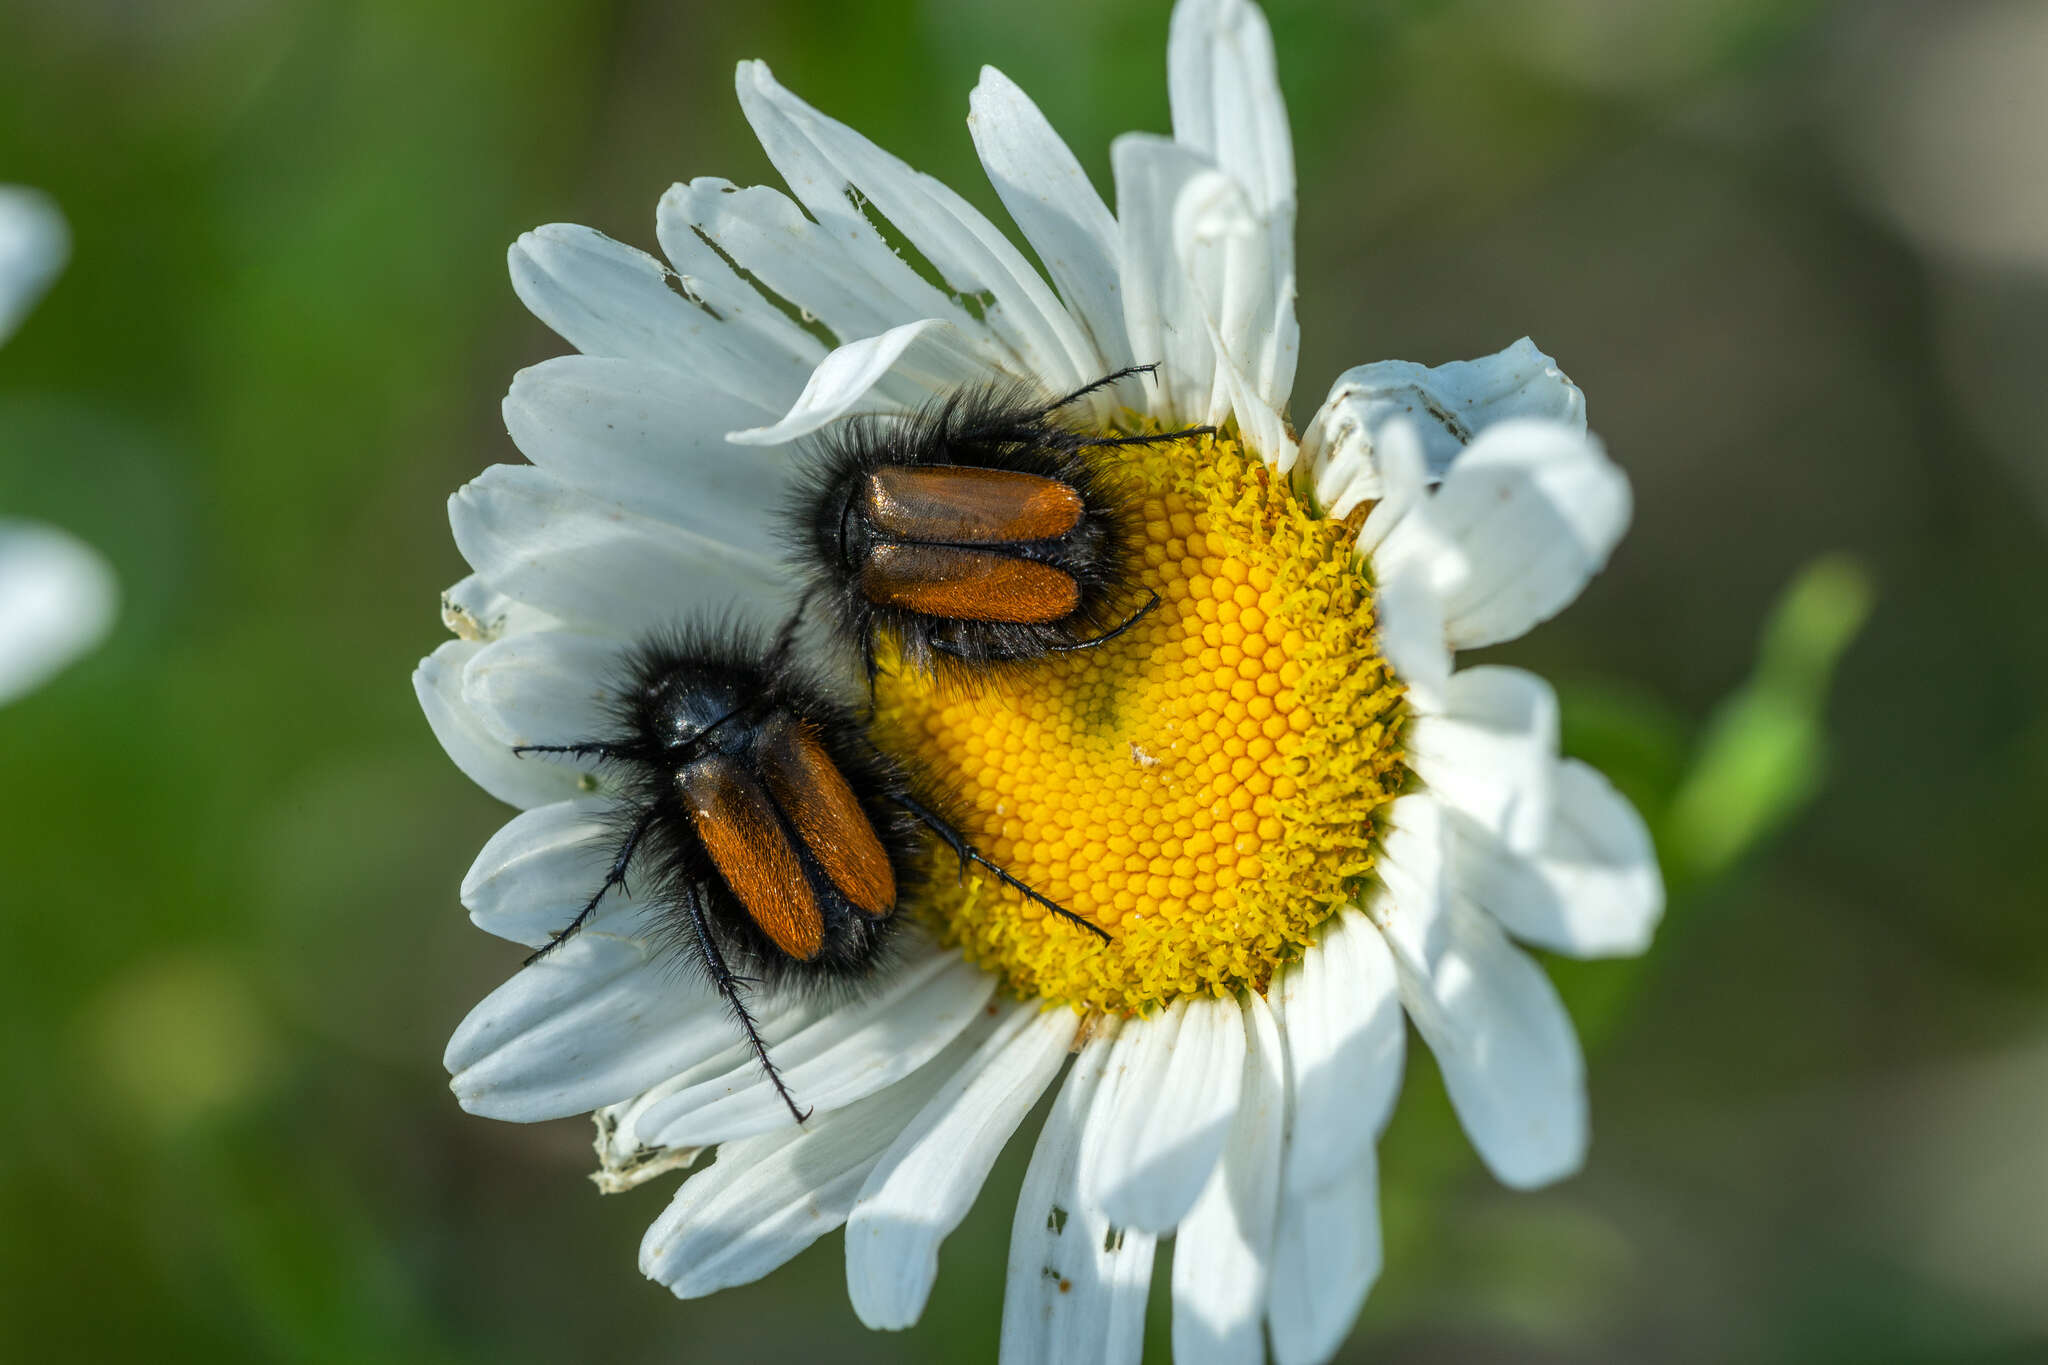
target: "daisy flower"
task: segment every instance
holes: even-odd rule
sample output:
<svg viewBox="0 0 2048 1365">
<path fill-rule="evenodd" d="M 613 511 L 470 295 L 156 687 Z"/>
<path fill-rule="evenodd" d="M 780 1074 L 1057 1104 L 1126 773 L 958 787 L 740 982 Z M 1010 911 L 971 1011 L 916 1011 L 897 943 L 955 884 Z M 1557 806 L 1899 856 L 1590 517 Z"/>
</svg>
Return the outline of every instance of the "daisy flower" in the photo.
<svg viewBox="0 0 2048 1365">
<path fill-rule="evenodd" d="M 0 705 L 33 690 L 101 640 L 112 622 L 115 594 L 112 572 L 97 553 L 71 534 L 44 524 L 0 515 Z M 44 194 L 21 187 L 0 185 L 0 343 L 9 338 L 62 267 L 70 246 L 64 218 Z"/>
<path fill-rule="evenodd" d="M 577 351 L 518 374 L 503 411 L 527 465 L 493 467 L 451 500 L 454 537 L 475 572 L 444 597 L 450 640 L 415 675 L 426 717 L 458 766 L 521 813 L 485 846 L 462 890 L 479 927 L 536 947 L 576 914 L 618 842 L 606 791 L 588 770 L 511 752 L 595 732 L 620 648 L 681 616 L 718 611 L 773 626 L 800 594 L 781 513 L 810 437 L 849 417 L 906 415 L 963 384 L 1020 380 L 1057 395 L 1134 364 L 1155 366 L 1077 404 L 1077 418 L 1106 433 L 1216 431 L 1115 451 L 1153 611 L 1107 647 L 1039 663 L 970 693 L 885 668 L 872 733 L 948 783 L 969 837 L 1021 878 L 1112 932 L 1103 945 L 995 883 L 939 877 L 906 913 L 922 927 L 921 945 L 857 1002 L 759 998 L 761 1030 L 810 1120 L 795 1123 L 709 990 L 677 972 L 630 895 L 485 999 L 457 1030 L 445 1058 L 465 1109 L 517 1122 L 595 1111 L 604 1189 L 694 1167 L 641 1243 L 641 1270 L 686 1299 L 759 1278 L 843 1223 L 851 1303 L 871 1328 L 906 1328 L 924 1309 L 940 1253 L 1008 1140 L 1051 1088 L 1014 1218 L 1001 1341 L 1003 1360 L 1137 1360 L 1158 1239 L 1172 1234 L 1173 1349 L 1181 1361 L 1323 1361 L 1340 1345 L 1381 1265 L 1375 1145 L 1399 1089 L 1408 1019 L 1435 1055 L 1462 1123 L 1486 1165 L 1510 1186 L 1539 1186 L 1577 1170 L 1588 1142 L 1582 1062 L 1569 1015 L 1522 943 L 1582 957 L 1640 952 L 1661 912 L 1662 889 L 1644 824 L 1600 774 L 1559 756 L 1557 700 L 1543 680 L 1508 666 L 1453 667 L 1454 652 L 1511 640 L 1567 606 L 1603 564 L 1629 519 L 1629 485 L 1587 432 L 1581 394 L 1531 342 L 1441 368 L 1387 361 L 1347 371 L 1299 429 L 1286 411 L 1295 379 L 1294 165 L 1267 25 L 1245 0 L 1180 0 L 1167 47 L 1173 135 L 1127 134 L 1113 143 L 1114 211 L 1027 95 L 991 68 L 971 95 L 968 126 L 991 183 L 1036 260 L 958 194 L 796 98 L 755 61 L 738 69 L 740 104 L 787 189 L 700 179 L 671 188 L 657 211 L 665 263 L 577 226 L 537 229 L 510 251 L 518 295 Z"/>
</svg>

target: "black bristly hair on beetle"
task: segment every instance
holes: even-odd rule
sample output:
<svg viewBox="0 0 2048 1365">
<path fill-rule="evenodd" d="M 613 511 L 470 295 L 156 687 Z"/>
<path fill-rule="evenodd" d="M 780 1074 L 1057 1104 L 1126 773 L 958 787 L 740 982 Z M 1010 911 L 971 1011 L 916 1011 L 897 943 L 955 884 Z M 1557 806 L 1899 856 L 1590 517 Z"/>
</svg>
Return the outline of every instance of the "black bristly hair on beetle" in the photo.
<svg viewBox="0 0 2048 1365">
<path fill-rule="evenodd" d="M 827 601 L 836 634 L 864 660 L 872 686 L 878 635 L 894 637 L 906 668 L 925 673 L 962 673 L 1095 647 L 1121 635 L 1159 602 L 1136 585 L 1132 497 L 1105 451 L 1214 433 L 1206 426 L 1150 434 L 1108 435 L 1081 430 L 1064 416 L 1077 400 L 1156 365 L 1122 369 L 1055 400 L 1022 383 L 970 385 L 941 396 L 906 418 L 854 417 L 823 436 L 792 516 L 801 557 L 810 568 L 810 595 Z"/>
<path fill-rule="evenodd" d="M 580 931 L 614 888 L 626 895 L 631 872 L 665 957 L 694 966 L 718 993 L 780 1097 L 800 1123 L 807 1118 L 783 1082 L 748 1003 L 749 986 L 854 996 L 890 962 L 900 922 L 897 907 L 914 882 L 923 831 L 932 832 L 959 857 L 962 877 L 970 861 L 1080 928 L 1107 940 L 1107 932 L 1044 897 L 980 854 L 934 807 L 941 801 L 901 763 L 874 747 L 850 712 L 792 657 L 800 611 L 765 649 L 755 633 L 728 624 L 656 633 L 628 649 L 621 658 L 603 735 L 570 743 L 518 745 L 515 754 L 550 753 L 590 760 L 615 779 L 609 869 L 578 913 L 526 961 L 539 960 Z"/>
</svg>

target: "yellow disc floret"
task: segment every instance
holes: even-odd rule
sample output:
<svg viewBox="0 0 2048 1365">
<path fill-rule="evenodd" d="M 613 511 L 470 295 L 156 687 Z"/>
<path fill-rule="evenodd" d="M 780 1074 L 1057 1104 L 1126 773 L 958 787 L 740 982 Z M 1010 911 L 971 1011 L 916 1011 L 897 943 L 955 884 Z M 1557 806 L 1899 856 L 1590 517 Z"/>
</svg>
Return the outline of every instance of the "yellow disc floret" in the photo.
<svg viewBox="0 0 2048 1365">
<path fill-rule="evenodd" d="M 970 959 L 1000 974 L 1017 994 L 1114 1012 L 1144 1011 L 1182 995 L 1264 988 L 1276 965 L 1298 954 L 1371 866 L 1373 813 L 1396 793 L 1404 771 L 1397 748 L 1401 690 L 1377 651 L 1370 593 L 1354 551 L 1355 525 L 1315 518 L 1283 480 L 1229 437 L 1199 437 L 1116 453 L 1132 497 L 1139 584 L 1159 593 L 1159 607 L 1104 647 L 1005 670 L 977 689 L 886 671 L 878 695 L 876 738 L 944 780 L 965 836 L 1014 875 L 1113 935 L 1106 944 L 992 881 L 971 874 L 963 890 L 942 852 L 916 908 Z"/>
</svg>

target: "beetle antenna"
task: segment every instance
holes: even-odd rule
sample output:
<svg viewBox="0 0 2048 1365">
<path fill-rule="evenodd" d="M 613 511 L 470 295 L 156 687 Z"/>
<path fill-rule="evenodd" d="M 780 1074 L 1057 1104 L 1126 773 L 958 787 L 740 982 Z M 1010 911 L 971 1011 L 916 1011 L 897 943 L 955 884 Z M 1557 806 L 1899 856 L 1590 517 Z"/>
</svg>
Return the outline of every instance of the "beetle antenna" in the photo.
<svg viewBox="0 0 2048 1365">
<path fill-rule="evenodd" d="M 710 930 L 699 889 L 690 885 L 684 892 L 701 959 L 713 983 L 725 1000 L 735 1020 L 746 1036 L 765 1074 L 797 1122 L 801 1124 L 807 1121 L 812 1111 L 798 1108 L 770 1055 L 753 1016 L 744 1002 L 741 986 L 743 980 L 730 969 Z"/>
<path fill-rule="evenodd" d="M 1087 440 L 1080 442 L 1080 448 L 1087 449 L 1138 446 L 1168 442 L 1188 437 L 1217 434 L 1215 426 L 1203 425 L 1173 431 L 1109 438 Z"/>
<path fill-rule="evenodd" d="M 1151 374 L 1158 369 L 1158 361 L 1143 365 L 1134 365 L 1117 370 L 1070 393 L 1041 409 L 1037 415 L 1045 416 L 1057 411 L 1096 391 L 1138 374 Z"/>
</svg>

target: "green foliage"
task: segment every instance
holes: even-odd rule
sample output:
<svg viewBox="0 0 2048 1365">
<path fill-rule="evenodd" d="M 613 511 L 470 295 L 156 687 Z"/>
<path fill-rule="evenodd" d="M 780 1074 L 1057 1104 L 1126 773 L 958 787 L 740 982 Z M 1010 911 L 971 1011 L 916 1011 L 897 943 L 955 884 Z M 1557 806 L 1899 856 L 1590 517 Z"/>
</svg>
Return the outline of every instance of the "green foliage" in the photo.
<svg viewBox="0 0 2048 1365">
<path fill-rule="evenodd" d="M 1752 676 L 1714 710 L 1683 781 L 1658 823 L 1668 880 L 1681 887 L 1725 872 L 1799 813 L 1823 786 L 1827 767 L 1826 707 L 1837 663 L 1866 622 L 1874 599 L 1867 572 L 1849 556 L 1830 556 L 1806 566 L 1785 591 L 1767 621 Z"/>
</svg>

